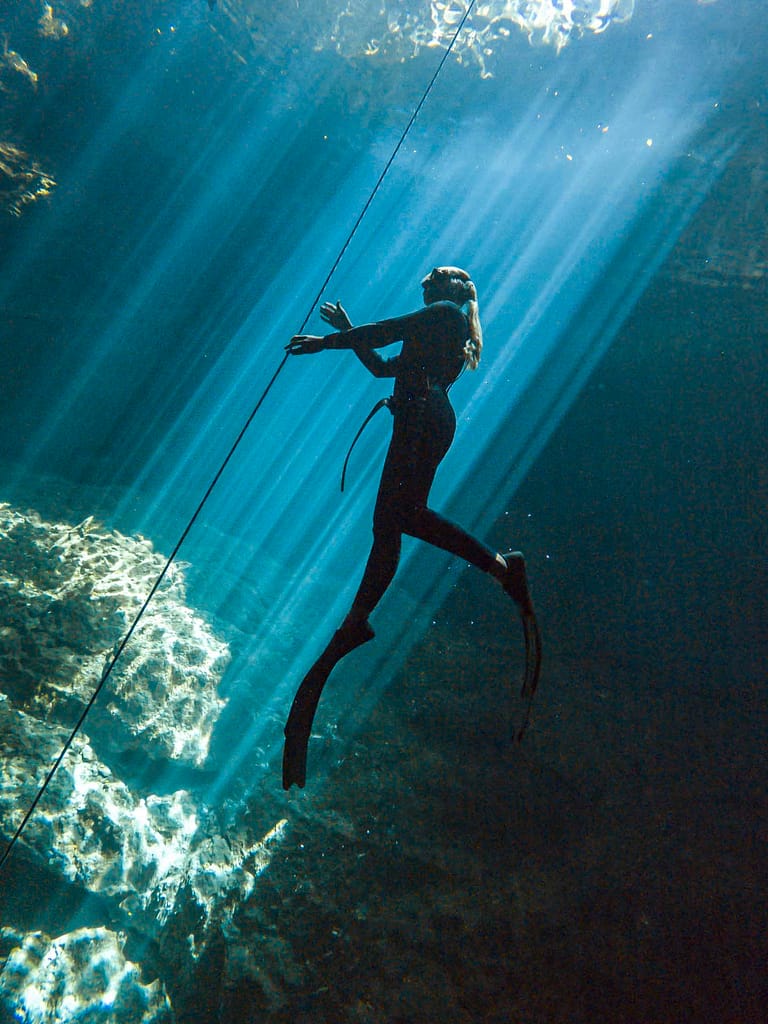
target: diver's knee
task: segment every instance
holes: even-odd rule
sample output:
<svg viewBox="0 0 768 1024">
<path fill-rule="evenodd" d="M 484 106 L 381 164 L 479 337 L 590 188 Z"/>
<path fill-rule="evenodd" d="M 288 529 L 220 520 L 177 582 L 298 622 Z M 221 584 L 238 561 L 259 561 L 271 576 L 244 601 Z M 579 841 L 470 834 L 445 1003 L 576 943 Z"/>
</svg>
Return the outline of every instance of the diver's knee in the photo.
<svg viewBox="0 0 768 1024">
<path fill-rule="evenodd" d="M 401 524 L 403 519 L 402 510 L 396 505 L 386 505 L 375 510 L 373 520 L 373 535 L 374 543 L 388 544 L 392 537 L 402 532 Z"/>
</svg>

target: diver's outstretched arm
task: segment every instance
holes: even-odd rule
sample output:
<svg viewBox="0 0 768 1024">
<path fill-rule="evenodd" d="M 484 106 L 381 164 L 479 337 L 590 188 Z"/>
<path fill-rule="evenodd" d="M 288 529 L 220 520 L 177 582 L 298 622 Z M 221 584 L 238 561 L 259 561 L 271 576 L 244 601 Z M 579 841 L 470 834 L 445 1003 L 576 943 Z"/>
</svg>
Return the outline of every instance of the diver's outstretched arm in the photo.
<svg viewBox="0 0 768 1024">
<path fill-rule="evenodd" d="M 395 375 L 396 367 L 392 360 L 383 358 L 365 341 L 358 341 L 351 347 L 358 358 L 374 377 L 378 378 L 391 377 Z M 353 329 L 353 325 L 346 311 L 339 300 L 335 304 L 328 302 L 324 303 L 320 310 L 321 319 L 340 332 L 345 332 Z"/>
</svg>

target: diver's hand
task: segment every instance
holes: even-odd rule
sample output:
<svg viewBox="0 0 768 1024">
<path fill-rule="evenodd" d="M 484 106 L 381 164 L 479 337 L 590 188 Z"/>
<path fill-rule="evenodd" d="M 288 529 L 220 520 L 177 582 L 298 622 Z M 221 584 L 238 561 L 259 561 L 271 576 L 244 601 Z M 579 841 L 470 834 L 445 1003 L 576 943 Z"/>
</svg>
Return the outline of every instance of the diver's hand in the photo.
<svg viewBox="0 0 768 1024">
<path fill-rule="evenodd" d="M 336 330 L 341 331 L 345 331 L 351 329 L 352 325 L 351 321 L 346 311 L 339 300 L 336 304 L 327 302 L 323 304 L 320 310 L 321 318 Z"/>
<path fill-rule="evenodd" d="M 327 346 L 325 337 L 306 335 L 295 335 L 285 347 L 285 349 L 289 354 L 296 355 L 314 354 L 324 350 Z"/>
</svg>

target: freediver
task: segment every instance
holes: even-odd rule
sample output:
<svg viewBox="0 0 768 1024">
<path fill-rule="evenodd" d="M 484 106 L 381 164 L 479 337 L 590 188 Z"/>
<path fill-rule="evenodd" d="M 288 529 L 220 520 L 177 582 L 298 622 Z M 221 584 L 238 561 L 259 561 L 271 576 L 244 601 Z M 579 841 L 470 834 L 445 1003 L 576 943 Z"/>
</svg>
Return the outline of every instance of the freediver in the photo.
<svg viewBox="0 0 768 1024">
<path fill-rule="evenodd" d="M 526 650 L 526 666 L 522 693 L 529 707 L 540 676 L 541 646 L 523 555 L 519 552 L 497 553 L 427 505 L 436 470 L 451 446 L 457 421 L 447 392 L 465 367 L 475 371 L 481 358 L 482 336 L 476 289 L 467 271 L 445 265 L 434 269 L 422 281 L 424 306 L 414 313 L 354 328 L 341 302 L 323 304 L 320 317 L 336 330 L 327 336 L 297 335 L 285 346 L 291 355 L 308 355 L 327 350 L 351 349 L 366 368 L 377 378 L 395 377 L 393 395 L 384 401 L 393 416 L 393 431 L 380 482 L 373 515 L 373 543 L 357 594 L 342 625 L 304 678 L 296 694 L 284 731 L 283 788 L 305 785 L 307 750 L 312 723 L 322 689 L 335 665 L 349 652 L 375 637 L 368 619 L 394 578 L 399 561 L 403 533 L 447 551 L 494 577 L 517 605 L 523 625 Z M 402 341 L 400 353 L 385 359 L 375 350 Z"/>
</svg>

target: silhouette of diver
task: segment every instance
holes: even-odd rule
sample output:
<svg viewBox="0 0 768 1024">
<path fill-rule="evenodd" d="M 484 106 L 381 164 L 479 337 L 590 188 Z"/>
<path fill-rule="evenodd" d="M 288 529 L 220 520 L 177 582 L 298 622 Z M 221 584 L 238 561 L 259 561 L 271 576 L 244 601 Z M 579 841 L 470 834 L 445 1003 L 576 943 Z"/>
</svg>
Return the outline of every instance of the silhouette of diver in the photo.
<svg viewBox="0 0 768 1024">
<path fill-rule="evenodd" d="M 541 642 L 527 579 L 525 560 L 520 552 L 497 553 L 426 505 L 436 471 L 452 442 L 457 422 L 447 392 L 464 368 L 476 369 L 481 355 L 482 339 L 476 289 L 467 272 L 455 267 L 437 267 L 422 280 L 424 307 L 408 315 L 354 328 L 340 302 L 323 304 L 320 316 L 338 332 L 324 337 L 297 334 L 285 347 L 291 355 L 305 355 L 331 349 L 351 349 L 375 377 L 394 377 L 394 394 L 385 401 L 393 415 L 393 433 L 381 477 L 373 518 L 373 543 L 360 586 L 344 622 L 304 678 L 296 694 L 284 732 L 283 788 L 305 785 L 307 750 L 311 727 L 322 689 L 335 665 L 349 652 L 375 637 L 368 618 L 394 578 L 400 557 L 402 534 L 408 534 L 454 554 L 496 578 L 519 608 L 525 637 L 526 661 L 522 695 L 527 701 L 526 719 L 518 734 L 518 740 L 526 727 L 541 668 Z M 402 341 L 400 354 L 384 359 L 375 349 Z"/>
</svg>

